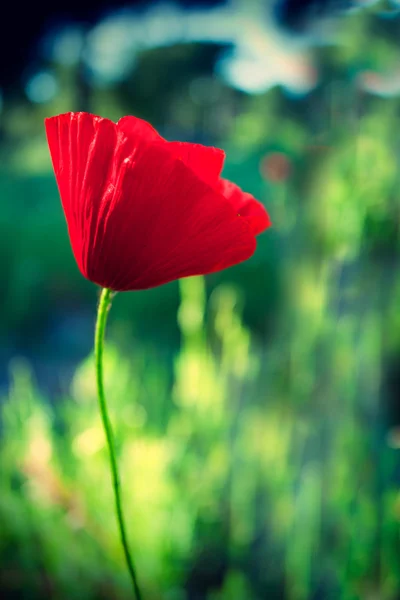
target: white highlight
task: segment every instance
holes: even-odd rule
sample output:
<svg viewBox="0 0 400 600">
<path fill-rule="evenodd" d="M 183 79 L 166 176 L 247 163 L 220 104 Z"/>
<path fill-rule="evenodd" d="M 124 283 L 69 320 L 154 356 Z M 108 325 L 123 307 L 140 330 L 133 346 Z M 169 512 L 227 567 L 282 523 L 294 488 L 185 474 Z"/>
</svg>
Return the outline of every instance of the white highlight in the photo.
<svg viewBox="0 0 400 600">
<path fill-rule="evenodd" d="M 175 44 L 191 42 L 213 43 L 232 46 L 232 51 L 224 53 L 217 66 L 217 72 L 228 84 L 250 93 L 260 93 L 280 84 L 293 93 L 302 94 L 312 90 L 318 79 L 308 50 L 279 35 L 267 18 L 266 12 L 258 4 L 237 5 L 233 0 L 225 6 L 212 9 L 194 10 L 184 10 L 170 3 L 163 3 L 145 11 L 123 10 L 109 15 L 89 32 L 83 56 L 94 83 L 100 85 L 112 85 L 126 78 L 134 67 L 137 55 L 146 49 L 166 47 Z"/>
</svg>

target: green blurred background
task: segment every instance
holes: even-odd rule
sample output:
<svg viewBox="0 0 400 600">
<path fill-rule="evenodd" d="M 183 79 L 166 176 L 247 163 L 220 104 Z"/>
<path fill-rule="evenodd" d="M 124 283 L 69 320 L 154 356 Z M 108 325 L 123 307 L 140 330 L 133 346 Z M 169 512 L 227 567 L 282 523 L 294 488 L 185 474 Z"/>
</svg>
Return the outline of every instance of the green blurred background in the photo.
<svg viewBox="0 0 400 600">
<path fill-rule="evenodd" d="M 106 449 L 96 402 L 92 345 L 98 289 L 81 277 L 73 258 L 44 135 L 43 118 L 68 110 L 86 110 L 115 120 L 128 113 L 149 120 L 165 137 L 216 145 L 228 153 L 224 174 L 263 201 L 271 216 L 274 227 L 260 237 L 256 254 L 250 261 L 213 276 L 183 280 L 147 292 L 117 294 L 110 315 L 105 359 L 106 386 L 116 434 L 130 540 L 146 600 L 398 600 L 400 596 L 400 277 L 400 143 L 400 22 L 397 3 L 357 2 L 359 8 L 334 20 L 316 18 L 318 1 L 302 14 L 292 31 L 272 19 L 271 3 L 232 1 L 229 5 L 143 4 L 138 8 L 100 15 L 94 21 L 48 24 L 20 79 L 3 90 L 0 117 L 0 261 L 4 275 L 0 303 L 0 597 L 15 599 L 129 599 L 130 589 L 116 528 Z M 329 2 L 324 2 L 324 18 L 331 15 Z"/>
</svg>

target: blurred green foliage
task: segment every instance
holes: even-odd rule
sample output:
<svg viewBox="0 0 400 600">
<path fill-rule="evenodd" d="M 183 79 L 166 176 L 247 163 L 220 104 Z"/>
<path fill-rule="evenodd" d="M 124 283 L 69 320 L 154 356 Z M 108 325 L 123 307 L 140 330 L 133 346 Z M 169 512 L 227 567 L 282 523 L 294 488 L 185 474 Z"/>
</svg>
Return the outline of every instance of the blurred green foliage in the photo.
<svg viewBox="0 0 400 600">
<path fill-rule="evenodd" d="M 379 320 L 371 316 L 359 333 L 356 318 L 346 317 L 336 322 L 328 315 L 321 333 L 321 302 L 327 281 L 322 282 L 320 295 L 302 292 L 302 317 L 311 306 L 314 310 L 293 327 L 290 356 L 271 348 L 265 357 L 242 324 L 238 293 L 226 284 L 215 289 L 206 309 L 204 280 L 198 278 L 181 281 L 182 299 L 178 314 L 183 343 L 174 361 L 173 380 L 169 382 L 169 369 L 142 345 L 128 358 L 110 343 L 106 353 L 106 384 L 116 434 L 129 532 L 146 598 L 209 598 L 218 599 L 285 598 L 297 600 L 312 598 L 396 598 L 400 587 L 398 564 L 400 497 L 398 487 L 398 450 L 389 447 L 373 420 L 376 414 L 375 398 L 366 398 L 362 408 L 358 398 L 378 386 Z M 107 452 L 96 401 L 92 355 L 77 368 L 69 395 L 52 407 L 39 393 L 27 363 L 16 359 L 11 365 L 11 386 L 2 408 L 0 521 L 3 529 L 0 544 L 2 584 L 6 598 L 46 598 L 128 598 L 130 593 L 115 522 Z M 317 362 L 322 348 L 330 355 L 323 372 Z M 289 403 L 302 402 L 295 410 Z"/>
<path fill-rule="evenodd" d="M 203 279 L 190 279 L 142 293 L 117 295 L 111 313 L 106 360 L 106 383 L 117 438 L 129 532 L 146 598 L 232 600 L 360 600 L 397 600 L 400 595 L 400 458 L 400 412 L 399 147 L 397 129 L 400 101 L 396 94 L 379 97 L 362 89 L 359 75 L 370 69 L 389 73 L 397 64 L 398 20 L 379 24 L 368 11 L 343 21 L 340 44 L 318 49 L 316 59 L 322 82 L 305 98 L 292 98 L 278 88 L 256 97 L 232 90 L 210 74 L 214 49 L 190 44 L 143 53 L 130 79 L 113 88 L 93 89 L 86 84 L 78 67 L 54 65 L 61 92 L 47 104 L 32 105 L 23 97 L 6 100 L 0 118 L 0 254 L 4 277 L 0 305 L 0 359 L 11 368 L 1 407 L 0 468 L 0 589 L 6 598 L 129 598 L 129 587 L 117 535 L 105 445 L 96 404 L 91 346 L 96 296 L 92 285 L 81 278 L 73 259 L 44 136 L 43 117 L 67 110 L 87 110 L 115 119 L 129 112 L 148 119 L 168 137 L 213 143 L 226 149 L 225 175 L 265 202 L 274 227 L 260 238 L 256 255 L 247 263 Z M 47 372 L 35 382 L 39 361 L 47 365 Z M 50 376 L 62 380 L 56 392 L 47 383 Z"/>
</svg>

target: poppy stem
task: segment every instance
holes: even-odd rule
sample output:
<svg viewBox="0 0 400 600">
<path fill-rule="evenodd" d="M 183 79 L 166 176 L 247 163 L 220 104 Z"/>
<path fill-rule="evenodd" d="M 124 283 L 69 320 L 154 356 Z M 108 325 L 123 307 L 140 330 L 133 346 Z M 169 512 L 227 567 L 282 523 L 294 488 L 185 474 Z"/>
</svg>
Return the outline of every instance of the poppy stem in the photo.
<svg viewBox="0 0 400 600">
<path fill-rule="evenodd" d="M 121 500 L 120 481 L 115 450 L 114 436 L 111 423 L 108 412 L 104 389 L 103 376 L 103 356 L 104 338 L 108 312 L 111 306 L 112 290 L 104 288 L 101 293 L 98 309 L 95 333 L 95 351 L 96 375 L 98 399 L 101 416 L 109 452 L 112 481 L 114 491 L 116 515 L 122 544 L 126 562 L 134 589 L 136 599 L 141 600 L 142 598 L 132 557 L 129 550 L 124 517 Z"/>
</svg>

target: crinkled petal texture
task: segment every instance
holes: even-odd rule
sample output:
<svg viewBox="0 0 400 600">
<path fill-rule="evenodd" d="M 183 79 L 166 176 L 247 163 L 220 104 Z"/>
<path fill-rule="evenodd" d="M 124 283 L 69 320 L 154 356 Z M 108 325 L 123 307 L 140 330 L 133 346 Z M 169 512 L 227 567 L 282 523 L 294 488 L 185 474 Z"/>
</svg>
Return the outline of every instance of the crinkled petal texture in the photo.
<svg viewBox="0 0 400 600">
<path fill-rule="evenodd" d="M 193 144 L 166 141 L 146 122 L 134 117 L 124 117 L 116 124 L 109 120 L 86 113 L 68 113 L 45 120 L 48 142 L 74 255 L 82 274 L 91 281 L 116 291 L 147 289 L 183 277 L 214 272 L 248 259 L 256 248 L 255 236 L 270 225 L 269 217 L 261 204 L 233 184 L 220 178 L 225 154 L 219 149 Z"/>
</svg>

